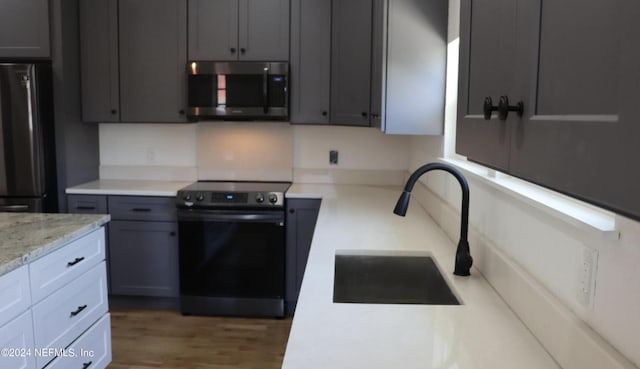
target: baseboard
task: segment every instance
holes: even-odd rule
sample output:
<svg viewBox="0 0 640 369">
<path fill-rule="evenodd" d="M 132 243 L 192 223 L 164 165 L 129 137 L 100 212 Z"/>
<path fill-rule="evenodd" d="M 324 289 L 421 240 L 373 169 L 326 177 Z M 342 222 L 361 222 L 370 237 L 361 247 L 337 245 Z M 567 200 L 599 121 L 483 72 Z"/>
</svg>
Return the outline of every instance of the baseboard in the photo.
<svg viewBox="0 0 640 369">
<path fill-rule="evenodd" d="M 493 242 L 478 231 L 471 223 L 469 233 L 469 240 L 474 261 L 474 268 L 472 272 L 480 272 L 490 284 L 555 360 L 564 369 L 638 369 L 588 325 L 563 304 L 515 261 L 499 249 Z M 459 238 L 460 216 L 459 212 L 426 187 L 423 183 L 417 182 L 411 197 L 421 205 L 456 244 Z"/>
</svg>

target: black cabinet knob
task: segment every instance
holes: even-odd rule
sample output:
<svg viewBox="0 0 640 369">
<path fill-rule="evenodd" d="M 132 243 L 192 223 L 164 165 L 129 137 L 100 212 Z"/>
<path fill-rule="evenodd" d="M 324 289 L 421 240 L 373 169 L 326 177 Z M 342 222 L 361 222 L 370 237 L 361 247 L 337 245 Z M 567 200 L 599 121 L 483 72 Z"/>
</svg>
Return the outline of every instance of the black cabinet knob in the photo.
<svg viewBox="0 0 640 369">
<path fill-rule="evenodd" d="M 168 234 L 173 237 L 176 236 L 176 232 L 173 231 Z"/>
<path fill-rule="evenodd" d="M 116 109 L 112 109 L 111 112 L 111 114 L 115 114 L 113 115 L 117 114 L 117 110 Z"/>
<path fill-rule="evenodd" d="M 243 55 L 246 51 L 246 49 L 244 48 L 240 48 L 240 51 Z"/>
<path fill-rule="evenodd" d="M 232 48 L 234 47 L 230 48 L 230 51 L 233 55 L 236 51 L 236 48 Z"/>
<path fill-rule="evenodd" d="M 184 115 L 185 113 L 185 111 L 184 110 L 180 110 L 179 113 L 180 115 Z"/>
<path fill-rule="evenodd" d="M 289 212 L 290 214 L 294 214 L 295 213 L 295 209 L 290 209 Z"/>
<path fill-rule="evenodd" d="M 483 111 L 484 119 L 486 120 L 490 120 L 492 115 L 492 112 L 498 110 L 498 107 L 493 105 L 491 97 L 486 97 L 484 101 L 483 107 Z"/>
<path fill-rule="evenodd" d="M 328 114 L 328 112 L 326 111 L 322 111 L 322 116 L 325 116 L 325 118 Z"/>
<path fill-rule="evenodd" d="M 368 113 L 366 112 L 362 112 L 361 114 L 363 118 L 366 118 L 368 115 Z"/>
<path fill-rule="evenodd" d="M 524 105 L 522 101 L 520 101 L 515 105 L 509 105 L 509 101 L 508 96 L 504 95 L 500 97 L 500 99 L 497 110 L 498 110 L 498 116 L 500 120 L 505 121 L 507 118 L 509 112 L 516 112 L 519 118 L 523 116 Z"/>
</svg>

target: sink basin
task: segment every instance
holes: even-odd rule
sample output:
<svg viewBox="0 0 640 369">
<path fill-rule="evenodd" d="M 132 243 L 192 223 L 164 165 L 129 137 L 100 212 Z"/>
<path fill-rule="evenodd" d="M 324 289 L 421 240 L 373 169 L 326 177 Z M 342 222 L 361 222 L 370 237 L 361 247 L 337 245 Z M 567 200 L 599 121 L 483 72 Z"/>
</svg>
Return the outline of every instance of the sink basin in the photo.
<svg viewBox="0 0 640 369">
<path fill-rule="evenodd" d="M 334 296 L 333 301 L 337 303 L 397 304 L 461 305 L 446 282 L 431 256 L 379 255 L 352 255 L 336 254 L 335 260 Z"/>
</svg>

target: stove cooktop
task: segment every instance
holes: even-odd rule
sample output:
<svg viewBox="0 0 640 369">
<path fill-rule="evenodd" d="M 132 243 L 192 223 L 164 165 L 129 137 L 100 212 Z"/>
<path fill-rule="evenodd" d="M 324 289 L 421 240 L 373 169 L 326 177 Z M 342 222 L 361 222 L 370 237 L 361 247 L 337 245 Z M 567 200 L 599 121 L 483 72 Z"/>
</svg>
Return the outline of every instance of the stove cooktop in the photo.
<svg viewBox="0 0 640 369">
<path fill-rule="evenodd" d="M 271 208 L 284 206 L 284 196 L 291 183 L 287 182 L 257 182 L 209 181 L 199 181 L 181 189 L 177 192 L 176 205 L 180 208 L 214 208 L 237 207 L 266 207 Z"/>
</svg>

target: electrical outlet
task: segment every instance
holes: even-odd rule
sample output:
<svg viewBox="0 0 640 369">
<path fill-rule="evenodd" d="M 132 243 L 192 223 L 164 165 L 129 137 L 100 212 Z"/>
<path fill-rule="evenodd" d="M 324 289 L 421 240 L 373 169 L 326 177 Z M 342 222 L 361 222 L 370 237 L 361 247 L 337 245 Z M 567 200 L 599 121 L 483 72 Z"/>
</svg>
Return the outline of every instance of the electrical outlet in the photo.
<svg viewBox="0 0 640 369">
<path fill-rule="evenodd" d="M 336 150 L 330 150 L 329 155 L 329 163 L 333 165 L 337 165 L 338 163 L 338 151 Z"/>
<path fill-rule="evenodd" d="M 146 148 L 146 160 L 147 164 L 154 164 L 156 161 L 156 150 L 153 148 Z"/>
<path fill-rule="evenodd" d="M 598 251 L 587 247 L 582 247 L 579 267 L 579 274 L 577 290 L 577 299 L 584 307 L 591 307 L 592 305 L 595 292 L 595 278 L 597 269 Z"/>
</svg>

